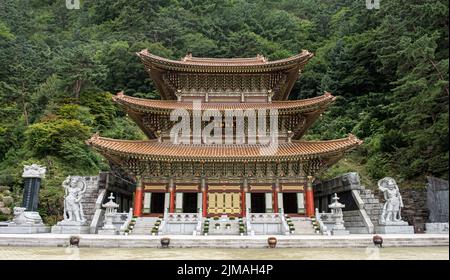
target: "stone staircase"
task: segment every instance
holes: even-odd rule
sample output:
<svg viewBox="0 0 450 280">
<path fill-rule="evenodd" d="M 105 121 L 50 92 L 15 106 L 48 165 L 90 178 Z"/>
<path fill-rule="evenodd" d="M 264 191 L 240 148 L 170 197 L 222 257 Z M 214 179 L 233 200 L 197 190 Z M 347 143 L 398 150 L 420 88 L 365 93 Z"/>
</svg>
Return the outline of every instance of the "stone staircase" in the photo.
<svg viewBox="0 0 450 280">
<path fill-rule="evenodd" d="M 359 210 L 355 210 L 351 211 L 343 211 L 343 213 L 344 227 L 352 234 L 368 234 L 369 232 L 363 221 L 363 218 Z"/>
<path fill-rule="evenodd" d="M 382 205 L 379 201 L 375 196 L 372 191 L 367 189 L 362 185 L 360 190 L 356 190 L 359 194 L 360 199 L 362 200 L 362 204 L 359 206 L 361 210 L 364 210 L 375 228 L 378 224 L 382 209 Z M 363 213 L 359 210 L 345 211 L 344 209 L 343 213 L 344 225 L 349 232 L 353 234 L 365 234 L 369 233 L 369 229 L 364 221 Z"/>
<path fill-rule="evenodd" d="M 160 218 L 157 217 L 138 217 L 140 218 L 136 218 L 136 223 L 133 230 L 131 231 L 131 235 L 151 235 L 151 231 L 154 226 L 155 222 Z"/>
<path fill-rule="evenodd" d="M 84 213 L 88 224 L 90 224 L 94 215 L 96 208 L 96 201 L 100 193 L 99 182 L 99 176 L 86 176 L 84 178 L 87 184 L 86 191 L 83 197 L 82 204 Z"/>
<path fill-rule="evenodd" d="M 374 226 L 378 226 L 380 217 L 382 211 L 383 205 L 375 196 L 372 192 L 371 190 L 367 190 L 363 185 L 360 191 L 360 196 L 364 202 L 364 208 L 369 216 Z"/>
<path fill-rule="evenodd" d="M 313 226 L 311 219 L 306 217 L 291 217 L 291 220 L 294 226 L 295 230 L 295 232 L 291 235 L 314 235 L 316 234 L 314 229 Z"/>
</svg>

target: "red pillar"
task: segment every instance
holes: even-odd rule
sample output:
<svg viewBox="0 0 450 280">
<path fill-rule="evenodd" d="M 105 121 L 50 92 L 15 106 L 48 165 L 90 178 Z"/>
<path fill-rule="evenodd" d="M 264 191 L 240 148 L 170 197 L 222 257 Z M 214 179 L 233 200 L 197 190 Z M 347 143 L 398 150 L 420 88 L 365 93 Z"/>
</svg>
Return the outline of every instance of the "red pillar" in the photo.
<svg viewBox="0 0 450 280">
<path fill-rule="evenodd" d="M 170 200 L 169 209 L 169 213 L 174 213 L 175 199 L 175 192 L 173 187 L 171 188 L 170 189 Z"/>
<path fill-rule="evenodd" d="M 273 205 L 274 213 L 278 213 L 278 193 L 275 189 L 273 192 Z"/>
<path fill-rule="evenodd" d="M 306 213 L 307 217 L 315 216 L 314 203 L 313 184 L 314 178 L 310 176 L 308 176 L 308 180 L 307 187 L 305 192 L 306 208 Z"/>
<path fill-rule="evenodd" d="M 241 192 L 241 200 L 242 216 L 245 217 L 246 215 L 246 201 L 245 192 L 243 189 Z"/>
<path fill-rule="evenodd" d="M 202 193 L 202 211 L 203 217 L 206 217 L 207 213 L 207 195 L 206 188 L 203 188 Z"/>
<path fill-rule="evenodd" d="M 135 191 L 134 198 L 134 206 L 133 215 L 139 217 L 142 215 L 142 211 L 143 195 L 143 189 L 140 183 L 138 183 L 138 184 Z"/>
</svg>

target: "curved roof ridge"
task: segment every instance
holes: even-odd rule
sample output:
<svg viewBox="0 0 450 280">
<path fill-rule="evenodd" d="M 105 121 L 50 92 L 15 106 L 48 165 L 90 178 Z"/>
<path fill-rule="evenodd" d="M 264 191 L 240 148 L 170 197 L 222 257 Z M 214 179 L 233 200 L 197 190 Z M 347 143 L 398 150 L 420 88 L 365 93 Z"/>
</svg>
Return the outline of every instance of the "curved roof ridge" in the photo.
<svg viewBox="0 0 450 280">
<path fill-rule="evenodd" d="M 240 60 L 239 58 L 233 59 L 228 59 L 228 62 L 223 61 L 223 58 L 191 58 L 179 60 L 175 60 L 162 57 L 152 53 L 147 50 L 149 49 L 144 49 L 136 53 L 140 58 L 145 57 L 149 58 L 166 63 L 177 65 L 187 65 L 200 66 L 204 64 L 205 66 L 210 65 L 227 67 L 228 66 L 253 66 L 263 65 L 264 67 L 273 65 L 282 64 L 288 62 L 294 61 L 305 58 L 308 59 L 312 57 L 314 54 L 306 50 L 303 50 L 299 53 L 293 56 L 286 58 L 272 61 L 262 60 L 258 60 L 250 58 L 245 58 Z M 258 61 L 258 64 L 253 62 Z"/>
</svg>

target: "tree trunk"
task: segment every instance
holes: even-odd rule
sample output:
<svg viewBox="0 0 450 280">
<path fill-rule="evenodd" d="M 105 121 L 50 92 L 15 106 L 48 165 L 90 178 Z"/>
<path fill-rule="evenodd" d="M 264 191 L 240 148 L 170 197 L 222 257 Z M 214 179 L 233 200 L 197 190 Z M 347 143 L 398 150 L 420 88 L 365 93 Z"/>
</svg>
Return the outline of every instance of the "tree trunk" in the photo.
<svg viewBox="0 0 450 280">
<path fill-rule="evenodd" d="M 81 88 L 82 84 L 82 80 L 76 80 L 74 86 L 74 96 L 77 102 L 79 101 Z"/>
</svg>

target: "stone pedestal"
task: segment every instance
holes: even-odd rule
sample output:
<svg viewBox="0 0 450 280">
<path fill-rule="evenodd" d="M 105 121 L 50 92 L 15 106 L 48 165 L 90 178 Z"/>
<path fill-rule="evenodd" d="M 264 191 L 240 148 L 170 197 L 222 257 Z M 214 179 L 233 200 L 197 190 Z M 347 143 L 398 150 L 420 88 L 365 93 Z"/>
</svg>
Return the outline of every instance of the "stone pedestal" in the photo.
<svg viewBox="0 0 450 280">
<path fill-rule="evenodd" d="M 391 223 L 393 224 L 380 225 L 375 228 L 375 232 L 379 234 L 414 234 L 414 228 L 413 226 L 409 226 L 407 222 L 401 221 L 402 222 Z"/>
<path fill-rule="evenodd" d="M 426 223 L 425 226 L 426 230 L 425 233 L 430 234 L 449 234 L 449 223 Z"/>
<path fill-rule="evenodd" d="M 51 232 L 53 233 L 66 234 L 86 234 L 90 233 L 90 226 L 84 223 L 72 221 L 61 221 L 56 225 L 51 228 Z"/>
<path fill-rule="evenodd" d="M 13 223 L 0 223 L 0 234 L 27 234 L 46 233 L 50 233 L 50 227 L 42 224 L 43 225 L 20 225 Z"/>
<path fill-rule="evenodd" d="M 0 223 L 0 233 L 22 234 L 23 233 L 46 233 L 50 232 L 50 227 L 44 225 L 42 220 L 38 212 L 29 211 L 25 211 L 25 207 L 14 207 L 14 217 L 12 222 L 6 222 Z"/>
</svg>

